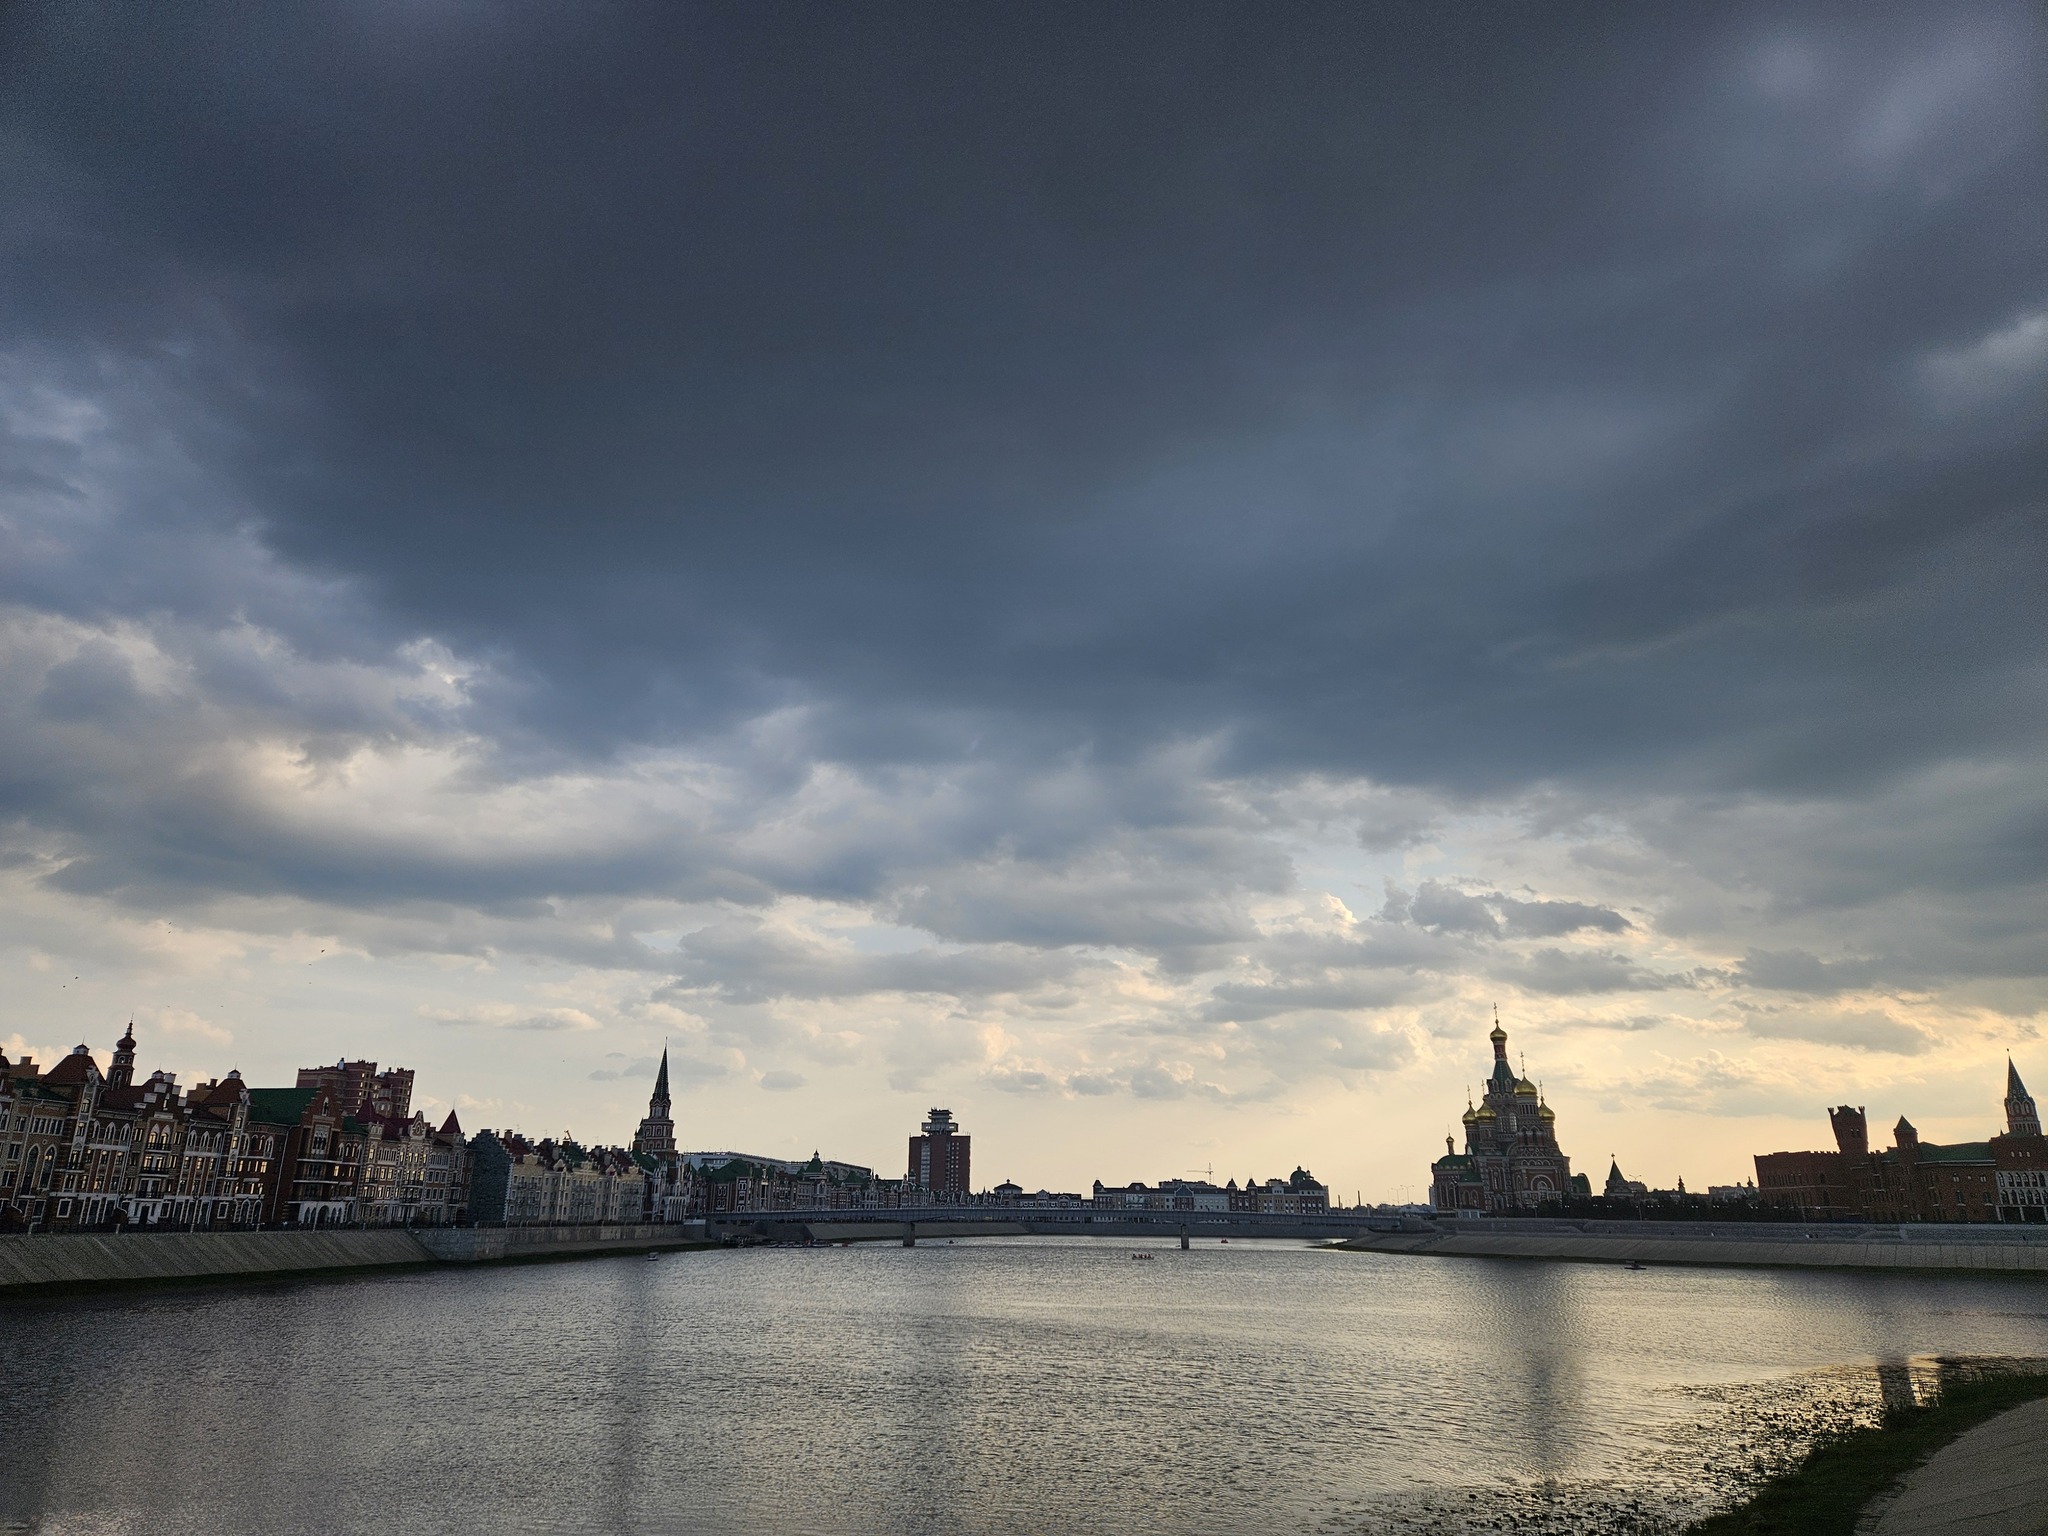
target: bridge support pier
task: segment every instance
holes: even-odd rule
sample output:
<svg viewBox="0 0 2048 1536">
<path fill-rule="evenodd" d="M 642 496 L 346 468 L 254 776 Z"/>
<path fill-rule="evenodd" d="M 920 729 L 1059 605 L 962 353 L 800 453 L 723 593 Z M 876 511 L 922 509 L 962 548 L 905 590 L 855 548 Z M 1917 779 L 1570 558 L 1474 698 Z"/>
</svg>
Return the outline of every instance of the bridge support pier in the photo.
<svg viewBox="0 0 2048 1536">
<path fill-rule="evenodd" d="M 908 1224 L 902 1242 L 902 1246 L 913 1249 L 916 1245 L 915 1224 Z"/>
<path fill-rule="evenodd" d="M 1188 1226 L 1184 1223 L 1179 1228 L 1180 1249 L 1187 1252 L 1191 1247 Z"/>
</svg>

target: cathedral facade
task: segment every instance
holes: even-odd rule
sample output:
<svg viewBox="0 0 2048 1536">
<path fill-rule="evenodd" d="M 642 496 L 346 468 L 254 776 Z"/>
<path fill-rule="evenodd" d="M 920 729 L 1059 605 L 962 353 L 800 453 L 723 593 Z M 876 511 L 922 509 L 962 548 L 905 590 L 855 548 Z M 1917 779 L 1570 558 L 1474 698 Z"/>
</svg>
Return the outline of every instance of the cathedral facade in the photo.
<svg viewBox="0 0 2048 1536">
<path fill-rule="evenodd" d="M 1530 1211 L 1588 1191 L 1583 1174 L 1575 1179 L 1556 1139 L 1555 1117 L 1536 1084 L 1512 1069 L 1507 1058 L 1507 1035 L 1496 1018 L 1491 1035 L 1493 1066 L 1477 1106 L 1470 1104 L 1463 1116 L 1465 1150 L 1459 1153 L 1454 1138 L 1446 1137 L 1446 1155 L 1432 1164 L 1431 1204 L 1436 1211 L 1505 1214 Z"/>
</svg>

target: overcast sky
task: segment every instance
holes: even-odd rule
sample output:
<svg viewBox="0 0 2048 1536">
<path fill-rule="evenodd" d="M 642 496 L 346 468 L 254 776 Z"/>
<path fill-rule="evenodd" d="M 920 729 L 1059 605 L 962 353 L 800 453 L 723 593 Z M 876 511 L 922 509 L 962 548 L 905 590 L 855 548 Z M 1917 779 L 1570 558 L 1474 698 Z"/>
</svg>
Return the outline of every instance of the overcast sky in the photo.
<svg viewBox="0 0 2048 1536">
<path fill-rule="evenodd" d="M 848 1157 L 894 1173 L 924 1108 L 946 1103 L 975 1136 L 979 1183 L 1282 1174 L 1303 1161 L 1347 1194 L 1419 1197 L 1500 1011 L 1579 1169 L 1701 1184 L 1746 1175 L 1751 1152 L 1825 1143 L 1828 1101 L 1955 1138 L 1994 1130 L 2007 1050 L 2048 1094 L 2048 519 L 2048 36 L 2030 5 L 483 6 L 395 0 L 315 6 L 17 4 L 0 11 L 0 1044 L 43 1060 L 137 1022 L 144 1066 L 272 1082 L 344 1053 L 415 1066 L 421 1098 L 479 1125 L 628 1138 L 666 1040 L 686 1145 Z"/>
</svg>

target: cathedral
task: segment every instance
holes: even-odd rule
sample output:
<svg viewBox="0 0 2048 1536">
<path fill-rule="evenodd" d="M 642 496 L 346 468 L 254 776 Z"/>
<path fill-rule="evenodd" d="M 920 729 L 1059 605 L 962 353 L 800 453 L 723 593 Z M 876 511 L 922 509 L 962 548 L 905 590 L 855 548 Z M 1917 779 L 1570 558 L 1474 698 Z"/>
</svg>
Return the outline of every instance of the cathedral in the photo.
<svg viewBox="0 0 2048 1536">
<path fill-rule="evenodd" d="M 1494 1064 L 1477 1108 L 1469 1104 L 1464 1116 L 1466 1150 L 1457 1152 L 1454 1138 L 1446 1137 L 1446 1155 L 1432 1164 L 1432 1205 L 1438 1212 L 1478 1212 L 1496 1214 L 1528 1212 L 1590 1190 L 1584 1175 L 1574 1177 L 1556 1139 L 1554 1111 L 1545 1103 L 1537 1085 L 1514 1071 L 1507 1058 L 1507 1036 L 1496 1018 L 1491 1036 Z"/>
</svg>

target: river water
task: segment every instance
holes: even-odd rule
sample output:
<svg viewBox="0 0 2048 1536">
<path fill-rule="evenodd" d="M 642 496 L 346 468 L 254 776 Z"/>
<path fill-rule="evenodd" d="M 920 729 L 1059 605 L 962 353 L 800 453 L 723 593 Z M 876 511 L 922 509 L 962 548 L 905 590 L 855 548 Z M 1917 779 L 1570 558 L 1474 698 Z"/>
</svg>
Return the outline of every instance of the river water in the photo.
<svg viewBox="0 0 2048 1536">
<path fill-rule="evenodd" d="M 1351 1254 L 1284 1243 L 1161 1244 L 1046 1238 L 880 1247 L 727 1251 L 0 1303 L 0 1522 L 49 1535 L 330 1532 L 653 1533 L 1296 1533 L 1669 1531 L 1799 1450 L 1816 1430 L 1927 1386 L 1939 1357 L 2048 1357 L 2048 1286 L 2035 1279 L 1606 1266 Z"/>
</svg>

